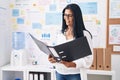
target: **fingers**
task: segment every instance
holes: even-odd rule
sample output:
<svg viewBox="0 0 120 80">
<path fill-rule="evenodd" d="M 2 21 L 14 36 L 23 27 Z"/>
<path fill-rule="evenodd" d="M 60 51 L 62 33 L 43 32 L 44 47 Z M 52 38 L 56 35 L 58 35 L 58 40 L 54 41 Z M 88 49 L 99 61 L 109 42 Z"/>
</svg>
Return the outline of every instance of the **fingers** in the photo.
<svg viewBox="0 0 120 80">
<path fill-rule="evenodd" d="M 64 65 L 68 63 L 65 61 L 60 61 L 60 63 L 64 64 Z"/>
<path fill-rule="evenodd" d="M 49 55 L 48 54 L 48 58 L 51 58 L 53 56 Z"/>
<path fill-rule="evenodd" d="M 57 61 L 50 55 L 48 57 L 49 62 L 54 63 Z"/>
<path fill-rule="evenodd" d="M 48 58 L 49 62 L 54 63 L 57 61 L 53 58 L 49 58 L 49 60 Z"/>
<path fill-rule="evenodd" d="M 60 63 L 64 64 L 66 67 L 76 67 L 76 64 L 73 62 L 61 61 Z"/>
</svg>

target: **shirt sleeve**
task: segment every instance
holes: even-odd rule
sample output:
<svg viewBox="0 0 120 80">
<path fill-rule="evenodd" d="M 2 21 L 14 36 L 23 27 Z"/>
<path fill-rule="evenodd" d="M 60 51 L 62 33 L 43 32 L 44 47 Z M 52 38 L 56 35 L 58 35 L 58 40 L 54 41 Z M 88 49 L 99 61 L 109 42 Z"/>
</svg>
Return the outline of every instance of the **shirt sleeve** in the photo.
<svg viewBox="0 0 120 80">
<path fill-rule="evenodd" d="M 92 40 L 91 36 L 89 32 L 85 31 L 84 34 L 86 37 L 88 41 L 90 48 L 92 52 L 92 54 L 88 56 L 78 59 L 74 61 L 72 61 L 76 63 L 76 68 L 88 68 L 92 65 L 93 59 L 93 49 Z"/>
</svg>

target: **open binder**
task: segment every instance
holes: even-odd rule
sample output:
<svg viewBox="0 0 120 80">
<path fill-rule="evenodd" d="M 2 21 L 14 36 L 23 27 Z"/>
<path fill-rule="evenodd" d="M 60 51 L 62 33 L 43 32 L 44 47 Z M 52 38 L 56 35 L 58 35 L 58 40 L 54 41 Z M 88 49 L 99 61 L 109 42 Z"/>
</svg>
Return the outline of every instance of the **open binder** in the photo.
<svg viewBox="0 0 120 80">
<path fill-rule="evenodd" d="M 48 55 L 52 55 L 56 60 L 57 62 L 58 60 L 58 62 L 62 60 L 66 61 L 70 61 L 77 60 L 78 59 L 92 54 L 91 50 L 86 37 L 84 36 L 85 37 L 81 37 L 77 39 L 58 45 L 54 46 L 49 46 L 47 45 L 43 42 L 37 39 L 32 35 L 30 34 L 31 37 L 37 45 L 41 51 L 42 51 L 46 54 Z"/>
</svg>

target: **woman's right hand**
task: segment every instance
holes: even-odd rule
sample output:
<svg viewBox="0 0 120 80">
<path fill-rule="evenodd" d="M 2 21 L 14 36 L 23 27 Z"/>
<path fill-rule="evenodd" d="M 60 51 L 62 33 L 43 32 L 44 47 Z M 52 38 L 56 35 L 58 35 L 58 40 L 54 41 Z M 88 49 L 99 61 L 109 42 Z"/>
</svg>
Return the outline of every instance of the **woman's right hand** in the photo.
<svg viewBox="0 0 120 80">
<path fill-rule="evenodd" d="M 48 57 L 49 62 L 54 63 L 56 63 L 56 61 L 50 54 Z"/>
</svg>

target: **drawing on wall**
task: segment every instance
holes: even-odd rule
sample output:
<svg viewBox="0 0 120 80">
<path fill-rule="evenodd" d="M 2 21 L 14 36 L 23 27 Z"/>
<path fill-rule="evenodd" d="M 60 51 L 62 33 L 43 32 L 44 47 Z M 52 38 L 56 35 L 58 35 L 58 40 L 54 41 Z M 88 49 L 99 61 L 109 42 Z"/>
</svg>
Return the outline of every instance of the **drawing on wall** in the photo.
<svg viewBox="0 0 120 80">
<path fill-rule="evenodd" d="M 109 44 L 120 44 L 120 25 L 110 25 L 109 28 Z"/>
</svg>

